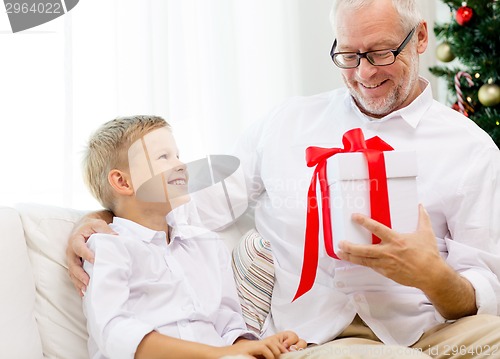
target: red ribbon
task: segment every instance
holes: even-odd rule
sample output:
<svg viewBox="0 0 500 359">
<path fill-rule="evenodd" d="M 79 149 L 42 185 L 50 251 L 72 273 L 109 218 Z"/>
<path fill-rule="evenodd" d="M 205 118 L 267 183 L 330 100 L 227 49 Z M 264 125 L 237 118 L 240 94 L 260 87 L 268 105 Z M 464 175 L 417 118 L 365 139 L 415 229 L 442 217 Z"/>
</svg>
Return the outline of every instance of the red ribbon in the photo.
<svg viewBox="0 0 500 359">
<path fill-rule="evenodd" d="M 339 259 L 334 250 L 330 210 L 330 199 L 326 167 L 328 158 L 338 153 L 363 152 L 367 161 L 370 186 L 370 208 L 371 218 L 391 228 L 391 223 L 384 156 L 383 151 L 389 151 L 394 150 L 391 146 L 376 136 L 365 141 L 364 136 L 360 128 L 356 128 L 345 132 L 342 141 L 344 148 L 324 148 L 311 146 L 306 149 L 306 159 L 308 167 L 316 166 L 308 191 L 308 202 L 305 241 L 303 266 L 299 285 L 293 301 L 300 297 L 311 289 L 314 283 L 317 271 L 319 252 L 319 216 L 316 184 L 319 180 L 321 195 L 324 241 L 327 254 L 332 258 Z M 380 244 L 380 239 L 372 233 L 372 244 Z"/>
</svg>

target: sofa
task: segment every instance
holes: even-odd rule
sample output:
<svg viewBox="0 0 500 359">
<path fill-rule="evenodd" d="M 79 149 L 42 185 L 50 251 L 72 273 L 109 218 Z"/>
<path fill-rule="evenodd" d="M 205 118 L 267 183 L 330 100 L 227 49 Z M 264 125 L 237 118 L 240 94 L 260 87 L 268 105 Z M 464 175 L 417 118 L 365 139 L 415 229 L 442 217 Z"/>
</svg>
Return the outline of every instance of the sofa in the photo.
<svg viewBox="0 0 500 359">
<path fill-rule="evenodd" d="M 0 353 L 1 358 L 24 359 L 52 358 L 65 359 L 88 359 L 86 343 L 87 339 L 86 323 L 81 306 L 81 299 L 74 288 L 68 274 L 65 253 L 68 237 L 75 223 L 87 211 L 30 203 L 24 203 L 9 207 L 0 207 L 0 252 L 2 256 L 0 263 L 0 283 L 1 287 L 0 304 Z M 269 243 L 263 240 L 252 227 L 253 219 L 245 215 L 219 233 L 233 253 L 233 267 L 244 318 L 249 328 L 258 332 L 261 328 L 269 309 L 273 283 L 272 255 Z"/>
</svg>

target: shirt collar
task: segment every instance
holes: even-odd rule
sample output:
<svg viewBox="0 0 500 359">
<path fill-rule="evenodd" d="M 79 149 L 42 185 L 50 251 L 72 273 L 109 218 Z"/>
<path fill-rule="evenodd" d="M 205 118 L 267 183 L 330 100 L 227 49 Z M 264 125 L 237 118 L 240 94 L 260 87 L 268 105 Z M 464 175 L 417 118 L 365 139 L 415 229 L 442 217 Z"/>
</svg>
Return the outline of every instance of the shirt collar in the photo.
<svg viewBox="0 0 500 359">
<path fill-rule="evenodd" d="M 208 238 L 213 239 L 214 233 L 200 224 L 196 225 L 189 224 L 189 214 L 192 209 L 184 206 L 180 206 L 171 211 L 166 217 L 169 228 L 169 233 L 170 243 L 179 240 L 185 241 L 185 240 L 197 238 Z M 126 235 L 132 238 L 137 238 L 147 243 L 158 239 L 165 242 L 166 238 L 166 235 L 164 231 L 156 231 L 132 221 L 121 217 L 114 217 L 113 222 L 111 225 L 112 229 L 121 235 Z"/>
<path fill-rule="evenodd" d="M 401 109 L 395 111 L 379 119 L 374 118 L 366 115 L 360 111 L 353 98 L 348 94 L 350 105 L 358 116 L 362 118 L 364 121 L 368 121 L 372 123 L 381 123 L 393 119 L 400 118 L 413 128 L 417 127 L 424 114 L 432 104 L 433 100 L 432 90 L 428 81 L 424 77 L 419 77 L 419 85 L 422 91 L 418 97 L 407 106 Z"/>
<path fill-rule="evenodd" d="M 130 237 L 139 239 L 149 244 L 152 240 L 158 239 L 162 240 L 166 240 L 166 233 L 163 231 L 156 231 L 141 225 L 137 223 L 127 219 L 119 217 L 114 217 L 112 225 L 118 226 L 118 228 L 114 227 L 112 228 L 120 234 L 125 234 Z"/>
</svg>

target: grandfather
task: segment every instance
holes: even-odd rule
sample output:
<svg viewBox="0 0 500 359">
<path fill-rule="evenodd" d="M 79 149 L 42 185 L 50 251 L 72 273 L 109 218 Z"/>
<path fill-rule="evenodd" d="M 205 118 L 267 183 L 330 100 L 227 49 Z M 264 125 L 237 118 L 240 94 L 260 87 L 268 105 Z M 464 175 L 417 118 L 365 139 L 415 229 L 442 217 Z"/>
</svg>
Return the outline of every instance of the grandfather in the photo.
<svg viewBox="0 0 500 359">
<path fill-rule="evenodd" d="M 257 230 L 271 242 L 275 259 L 276 279 L 268 330 L 295 329 L 307 342 L 322 343 L 341 337 L 362 337 L 386 343 L 417 347 L 426 350 L 438 346 L 443 357 L 452 357 L 451 349 L 466 345 L 472 358 L 491 347 L 490 355 L 500 344 L 500 271 L 500 153 L 490 138 L 469 119 L 433 100 L 429 82 L 418 76 L 419 58 L 428 45 L 428 29 L 412 0 L 339 0 L 334 2 L 331 18 L 336 33 L 331 53 L 333 62 L 340 68 L 347 89 L 341 89 L 313 96 L 290 99 L 244 135 L 237 153 L 245 167 L 250 196 L 258 199 L 255 214 Z M 304 153 L 307 146 L 342 147 L 342 134 L 353 128 L 361 128 L 367 138 L 379 136 L 397 150 L 416 150 L 419 174 L 417 179 L 419 199 L 425 209 L 421 207 L 418 226 L 414 233 L 397 233 L 365 217 L 358 216 L 354 220 L 383 239 L 380 245 L 366 246 L 341 243 L 340 262 L 327 256 L 321 257 L 315 284 L 309 292 L 292 302 L 299 281 L 304 241 L 307 189 L 304 179 L 311 179 L 313 169 L 305 166 Z M 285 203 L 289 197 L 298 198 L 294 206 L 276 208 L 268 203 Z M 302 185 L 292 189 L 282 188 L 278 184 L 293 181 Z M 455 357 L 465 357 L 462 352 Z"/>
</svg>

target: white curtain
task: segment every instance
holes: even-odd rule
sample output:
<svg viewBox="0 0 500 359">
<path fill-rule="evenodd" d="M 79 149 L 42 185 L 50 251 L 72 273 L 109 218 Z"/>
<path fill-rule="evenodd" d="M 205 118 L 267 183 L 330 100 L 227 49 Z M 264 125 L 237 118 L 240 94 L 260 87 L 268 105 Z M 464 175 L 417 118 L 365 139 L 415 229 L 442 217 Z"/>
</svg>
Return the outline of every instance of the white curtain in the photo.
<svg viewBox="0 0 500 359">
<path fill-rule="evenodd" d="M 82 0 L 70 13 L 39 27 L 16 34 L 11 34 L 6 15 L 0 14 L 0 77 L 0 117 L 3 128 L 0 149 L 2 168 L 0 179 L 0 205 L 28 201 L 83 208 L 98 208 L 83 184 L 80 171 L 81 151 L 90 134 L 101 124 L 117 116 L 140 114 L 162 115 L 173 127 L 183 161 L 191 161 L 213 153 L 227 153 L 242 130 L 286 98 L 295 95 L 308 95 L 341 86 L 340 74 L 329 59 L 329 50 L 333 39 L 328 17 L 331 0 Z M 420 0 L 426 15 L 435 16 L 435 0 Z M 423 69 L 435 62 L 432 46 L 422 64 Z"/>
</svg>

